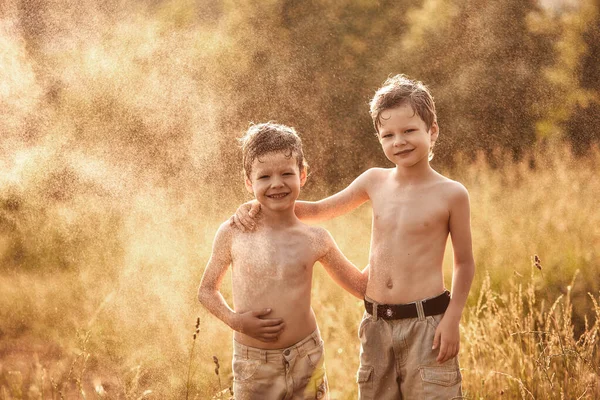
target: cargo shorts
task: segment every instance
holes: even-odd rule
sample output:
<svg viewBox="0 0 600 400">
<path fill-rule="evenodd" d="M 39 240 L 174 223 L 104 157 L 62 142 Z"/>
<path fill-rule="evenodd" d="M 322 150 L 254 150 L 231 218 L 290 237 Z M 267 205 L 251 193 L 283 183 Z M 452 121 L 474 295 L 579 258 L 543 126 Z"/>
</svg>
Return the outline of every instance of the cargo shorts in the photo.
<svg viewBox="0 0 600 400">
<path fill-rule="evenodd" d="M 418 317 L 392 320 L 386 320 L 375 317 L 365 311 L 358 332 L 361 344 L 360 355 L 360 365 L 357 375 L 360 400 L 396 400 L 400 399 L 417 400 L 458 399 L 462 398 L 461 375 L 457 356 L 440 364 L 436 361 L 440 348 L 432 350 L 435 331 L 444 314 L 425 316 L 420 311 Z"/>
<path fill-rule="evenodd" d="M 272 350 L 267 350 L 246 346 L 234 341 L 233 370 L 233 383 L 234 399 L 239 400 L 288 400 L 329 399 L 329 392 L 324 363 L 324 345 L 317 328 L 313 333 L 294 345 L 284 349 Z"/>
</svg>

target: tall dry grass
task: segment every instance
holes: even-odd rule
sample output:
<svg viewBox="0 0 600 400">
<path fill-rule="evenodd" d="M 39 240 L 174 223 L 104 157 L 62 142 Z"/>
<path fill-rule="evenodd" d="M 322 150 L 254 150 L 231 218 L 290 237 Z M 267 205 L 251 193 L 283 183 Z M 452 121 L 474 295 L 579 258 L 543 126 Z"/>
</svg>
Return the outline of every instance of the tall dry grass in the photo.
<svg viewBox="0 0 600 400">
<path fill-rule="evenodd" d="M 49 398 L 78 396 L 132 399 L 147 398 L 210 398 L 221 391 L 226 398 L 231 378 L 231 336 L 227 327 L 205 312 L 196 302 L 195 293 L 217 226 L 236 206 L 211 210 L 210 204 L 221 199 L 187 197 L 167 190 L 137 193 L 126 206 L 89 193 L 54 202 L 40 197 L 42 184 L 24 180 L 19 192 L 5 182 L 2 187 L 4 256 L 12 250 L 13 258 L 6 259 L 0 282 L 0 392 L 4 398 Z M 598 257 L 600 234 L 595 200 L 600 192 L 600 183 L 594 173 L 600 160 L 598 150 L 583 159 L 573 158 L 567 150 L 552 146 L 522 163 L 508 163 L 496 170 L 481 160 L 463 164 L 445 173 L 464 182 L 471 192 L 473 233 L 477 275 L 461 327 L 462 345 L 460 356 L 467 398 L 509 398 L 592 399 L 600 395 L 598 341 Z M 348 399 L 356 395 L 354 376 L 359 363 L 356 327 L 362 312 L 361 303 L 339 289 L 317 265 L 313 286 L 313 304 L 326 345 L 327 366 L 333 398 Z M 367 263 L 370 229 L 370 208 L 365 205 L 353 213 L 325 224 L 349 258 L 359 266 Z M 24 159 L 22 169 L 34 168 L 35 158 Z M 534 253 L 541 258 L 541 271 L 531 264 Z M 451 270 L 450 249 L 444 266 L 448 277 Z M 229 280 L 224 281 L 225 296 L 230 298 Z M 215 373 L 214 356 L 219 357 L 219 377 Z M 197 315 L 201 319 L 198 329 L 194 325 Z"/>
</svg>

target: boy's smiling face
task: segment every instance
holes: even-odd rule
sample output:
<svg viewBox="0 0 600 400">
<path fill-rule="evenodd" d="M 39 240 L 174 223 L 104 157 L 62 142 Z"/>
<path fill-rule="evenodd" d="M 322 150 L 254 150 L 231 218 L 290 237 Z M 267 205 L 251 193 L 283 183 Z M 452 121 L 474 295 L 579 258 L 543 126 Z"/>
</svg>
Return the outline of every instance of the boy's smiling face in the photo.
<svg viewBox="0 0 600 400">
<path fill-rule="evenodd" d="M 246 187 L 249 192 L 254 194 L 255 198 L 260 202 L 261 206 L 276 211 L 282 211 L 294 206 L 295 202 L 299 195 L 300 189 L 304 184 L 306 180 L 306 170 L 299 171 L 298 163 L 295 154 L 288 158 L 284 152 L 271 152 L 258 157 L 253 161 L 250 176 L 246 178 Z"/>
<path fill-rule="evenodd" d="M 378 134 L 381 145 L 385 154 L 388 159 L 398 166 L 405 167 L 410 167 L 424 160 L 428 161 L 430 149 L 433 144 L 437 139 L 439 132 L 437 122 L 433 122 L 432 127 L 428 130 L 425 123 L 409 104 L 405 104 L 392 108 L 381 111 L 381 123 Z"/>
</svg>

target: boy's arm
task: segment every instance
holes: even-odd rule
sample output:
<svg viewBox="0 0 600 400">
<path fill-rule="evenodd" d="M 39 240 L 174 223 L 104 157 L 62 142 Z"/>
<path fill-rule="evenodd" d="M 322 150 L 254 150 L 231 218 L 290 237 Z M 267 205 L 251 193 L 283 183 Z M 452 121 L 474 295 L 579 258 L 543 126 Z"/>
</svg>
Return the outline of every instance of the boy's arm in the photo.
<svg viewBox="0 0 600 400">
<path fill-rule="evenodd" d="M 322 222 L 350 212 L 369 200 L 368 185 L 373 179 L 375 172 L 374 168 L 366 171 L 358 177 L 347 187 L 341 191 L 329 197 L 315 202 L 297 201 L 295 205 L 295 213 L 298 218 L 304 222 Z"/>
<path fill-rule="evenodd" d="M 472 251 L 472 242 L 470 224 L 470 209 L 468 192 L 462 185 L 458 185 L 458 189 L 453 193 L 450 203 L 450 210 L 449 227 L 453 249 L 454 257 L 452 284 L 452 298 L 443 318 L 437 329 L 434 341 L 434 349 L 441 343 L 438 362 L 443 362 L 458 354 L 460 337 L 458 327 L 467 299 L 473 279 L 475 267 Z"/>
<path fill-rule="evenodd" d="M 373 179 L 376 172 L 374 168 L 366 171 L 358 177 L 347 187 L 341 191 L 331 196 L 316 202 L 300 201 L 296 201 L 295 212 L 298 218 L 304 222 L 322 222 L 344 214 L 353 210 L 368 200 L 369 200 L 368 185 Z M 255 229 L 255 219 L 258 215 L 260 211 L 260 204 L 255 199 L 240 206 L 230 220 L 230 224 L 235 226 L 243 231 Z"/>
<path fill-rule="evenodd" d="M 364 299 L 368 278 L 368 266 L 362 272 L 343 255 L 331 235 L 327 231 L 323 229 L 321 239 L 326 248 L 325 253 L 318 261 L 322 264 L 328 273 L 337 284 L 350 293 L 360 299 Z"/>
<path fill-rule="evenodd" d="M 283 319 L 265 319 L 259 318 L 271 313 L 270 309 L 251 311 L 244 313 L 237 313 L 229 307 L 219 290 L 223 279 L 231 263 L 231 248 L 232 228 L 226 223 L 221 225 L 215 237 L 211 257 L 204 272 L 198 291 L 198 299 L 206 309 L 234 330 L 265 342 L 276 341 L 284 326 Z"/>
</svg>

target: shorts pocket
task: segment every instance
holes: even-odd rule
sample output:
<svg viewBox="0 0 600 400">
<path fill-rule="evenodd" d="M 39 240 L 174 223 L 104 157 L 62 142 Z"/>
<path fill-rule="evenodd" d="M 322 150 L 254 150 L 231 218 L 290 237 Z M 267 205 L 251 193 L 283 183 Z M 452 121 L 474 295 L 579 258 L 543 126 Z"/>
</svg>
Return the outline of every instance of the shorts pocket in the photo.
<svg viewBox="0 0 600 400">
<path fill-rule="evenodd" d="M 420 374 L 423 384 L 424 394 L 427 399 L 446 399 L 461 396 L 461 385 L 462 377 L 458 368 L 438 367 L 420 367 Z"/>
<path fill-rule="evenodd" d="M 441 321 L 442 317 L 443 319 L 444 314 L 438 314 L 440 315 L 428 316 L 426 317 L 427 323 L 435 329 L 437 329 L 437 327 Z"/>
<path fill-rule="evenodd" d="M 242 382 L 247 380 L 253 377 L 259 369 L 261 362 L 260 360 L 254 360 L 242 358 L 234 356 L 232 368 L 234 381 Z"/>
<path fill-rule="evenodd" d="M 361 321 L 359 325 L 358 332 L 358 337 L 361 338 L 363 331 L 365 327 L 368 323 L 372 321 L 371 316 L 371 315 L 365 312 Z"/>
<path fill-rule="evenodd" d="M 307 352 L 306 357 L 309 364 L 312 368 L 317 368 L 322 366 L 324 362 L 324 345 L 322 340 L 320 345 L 313 349 Z"/>
<path fill-rule="evenodd" d="M 357 383 L 359 387 L 359 399 L 364 400 L 373 400 L 373 380 L 374 368 L 370 366 L 360 366 L 357 375 Z"/>
</svg>

